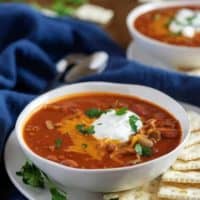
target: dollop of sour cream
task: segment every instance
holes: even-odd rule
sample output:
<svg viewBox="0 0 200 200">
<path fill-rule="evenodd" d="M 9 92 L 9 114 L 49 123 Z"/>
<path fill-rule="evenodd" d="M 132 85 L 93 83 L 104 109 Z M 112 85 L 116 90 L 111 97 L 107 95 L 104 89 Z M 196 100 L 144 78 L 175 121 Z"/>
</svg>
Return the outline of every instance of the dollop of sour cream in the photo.
<svg viewBox="0 0 200 200">
<path fill-rule="evenodd" d="M 200 9 L 199 11 L 190 9 L 180 9 L 176 14 L 171 22 L 170 21 L 169 28 L 170 32 L 174 33 L 175 34 L 180 34 L 186 37 L 190 38 L 194 37 L 196 33 L 200 33 Z"/>
<path fill-rule="evenodd" d="M 129 140 L 130 135 L 135 134 L 142 126 L 142 122 L 140 118 L 137 114 L 133 112 L 128 110 L 122 115 L 117 115 L 115 110 L 112 109 L 107 112 L 103 114 L 97 119 L 93 122 L 93 124 L 95 132 L 94 136 L 99 139 L 104 139 L 106 138 L 114 140 L 118 140 L 121 142 L 125 142 Z M 138 120 L 135 122 L 136 128 L 138 130 L 134 131 L 132 129 L 129 120 L 131 116 L 133 116 L 137 117 Z"/>
</svg>

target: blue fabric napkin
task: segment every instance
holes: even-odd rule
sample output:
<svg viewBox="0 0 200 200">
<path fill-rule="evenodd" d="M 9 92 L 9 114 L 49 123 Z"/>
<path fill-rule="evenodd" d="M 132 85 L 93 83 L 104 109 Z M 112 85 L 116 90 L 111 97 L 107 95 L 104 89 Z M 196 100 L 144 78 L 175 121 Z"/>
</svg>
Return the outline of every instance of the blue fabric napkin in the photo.
<svg viewBox="0 0 200 200">
<path fill-rule="evenodd" d="M 0 153 L 2 157 L 5 141 L 13 127 L 18 115 L 25 105 L 37 95 L 40 94 L 56 74 L 55 67 L 55 62 L 67 54 L 74 52 L 80 52 L 89 53 L 99 50 L 104 50 L 108 52 L 110 56 L 108 66 L 104 73 L 79 80 L 80 81 L 95 81 L 97 80 L 106 81 L 128 83 L 133 83 L 147 85 L 156 88 L 165 92 L 176 99 L 194 104 L 200 106 L 200 78 L 191 77 L 181 74 L 145 66 L 135 62 L 126 60 L 124 53 L 106 34 L 95 25 L 69 18 L 60 18 L 58 19 L 46 17 L 38 12 L 22 4 L 0 4 L 0 24 L 1 28 L 0 37 L 0 131 Z M 1 160 L 0 165 L 0 192 L 1 196 L 0 199 L 19 200 L 25 199 L 9 182 Z"/>
</svg>

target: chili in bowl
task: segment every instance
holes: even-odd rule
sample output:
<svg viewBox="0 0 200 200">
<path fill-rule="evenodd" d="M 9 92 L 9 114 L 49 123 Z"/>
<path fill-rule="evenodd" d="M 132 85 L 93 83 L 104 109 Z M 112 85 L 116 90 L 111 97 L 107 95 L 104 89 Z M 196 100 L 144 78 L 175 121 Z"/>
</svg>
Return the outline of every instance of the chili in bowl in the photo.
<svg viewBox="0 0 200 200">
<path fill-rule="evenodd" d="M 135 9 L 131 11 L 127 18 L 127 24 L 129 31 L 132 36 L 134 40 L 142 49 L 146 53 L 153 55 L 154 58 L 162 60 L 167 66 L 171 66 L 173 68 L 199 68 L 200 66 L 199 62 L 200 62 L 199 56 L 200 50 L 200 2 L 192 0 L 188 1 L 179 1 L 161 2 L 151 3 L 140 6 Z"/>
<path fill-rule="evenodd" d="M 99 82 L 93 82 L 89 83 L 80 83 L 62 87 L 51 91 L 39 97 L 29 104 L 20 115 L 17 121 L 16 128 L 18 140 L 25 154 L 31 161 L 51 178 L 62 185 L 68 187 L 75 187 L 97 192 L 119 191 L 132 188 L 156 177 L 166 170 L 174 161 L 182 148 L 187 137 L 189 128 L 187 116 L 183 108 L 175 101 L 166 95 L 154 89 L 142 86 Z M 112 92 L 117 90 L 117 94 Z"/>
</svg>

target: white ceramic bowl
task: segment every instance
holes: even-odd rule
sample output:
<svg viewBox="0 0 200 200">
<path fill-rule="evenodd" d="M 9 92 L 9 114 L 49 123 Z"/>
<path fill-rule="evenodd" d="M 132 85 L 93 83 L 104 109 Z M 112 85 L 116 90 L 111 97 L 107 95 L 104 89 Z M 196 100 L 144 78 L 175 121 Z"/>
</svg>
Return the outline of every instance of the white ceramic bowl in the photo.
<svg viewBox="0 0 200 200">
<path fill-rule="evenodd" d="M 165 171 L 174 162 L 181 150 L 182 150 L 189 131 L 189 124 L 186 112 L 184 110 L 175 100 L 157 90 L 148 87 L 136 85 L 121 84 L 101 82 L 87 82 L 85 83 L 81 83 L 64 86 L 41 95 L 26 106 L 19 116 L 16 125 L 16 130 L 18 141 L 23 151 L 30 160 L 47 174 L 51 178 L 65 187 L 74 187 L 96 192 L 106 192 L 126 190 L 143 184 L 146 182 L 151 180 Z M 169 153 L 158 158 L 138 165 L 119 168 L 105 169 L 78 169 L 65 166 L 43 158 L 34 153 L 27 145 L 24 140 L 22 131 L 24 123 L 29 116 L 40 106 L 55 98 L 61 97 L 66 95 L 83 93 L 85 92 L 108 92 L 136 96 L 154 103 L 166 109 L 179 120 L 183 134 L 182 140 L 179 146 Z"/>
<path fill-rule="evenodd" d="M 181 67 L 194 68 L 200 68 L 200 47 L 195 47 L 179 46 L 171 44 L 164 43 L 146 36 L 140 32 L 135 28 L 134 23 L 137 17 L 147 12 L 157 9 L 171 7 L 181 6 L 196 5 L 200 7 L 200 1 L 195 0 L 191 0 L 183 1 L 185 0 L 177 1 L 170 1 L 150 3 L 139 6 L 131 11 L 127 17 L 127 26 L 130 33 L 133 38 L 135 43 L 137 43 L 145 53 L 152 55 L 155 59 L 162 60 L 165 64 L 166 62 L 166 66 L 170 66 L 173 68 Z"/>
</svg>

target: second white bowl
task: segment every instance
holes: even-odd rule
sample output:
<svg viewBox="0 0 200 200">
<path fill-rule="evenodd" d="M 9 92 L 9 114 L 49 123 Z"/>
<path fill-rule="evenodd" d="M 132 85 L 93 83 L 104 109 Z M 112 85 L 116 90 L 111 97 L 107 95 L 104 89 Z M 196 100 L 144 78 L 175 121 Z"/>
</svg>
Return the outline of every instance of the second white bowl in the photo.
<svg viewBox="0 0 200 200">
<path fill-rule="evenodd" d="M 196 47 L 178 46 L 161 42 L 144 35 L 137 30 L 134 25 L 135 20 L 141 15 L 145 13 L 156 9 L 160 9 L 170 7 L 182 6 L 180 7 L 188 6 L 190 5 L 195 6 L 195 5 L 200 7 L 200 1 L 192 0 L 188 0 L 186 1 L 170 1 L 150 3 L 142 5 L 132 10 L 129 14 L 127 18 L 127 26 L 130 33 L 133 38 L 134 42 L 138 44 L 145 53 L 152 55 L 155 59 L 162 60 L 167 66 L 171 66 L 173 68 L 183 67 L 192 68 L 200 68 L 200 47 Z"/>
</svg>

